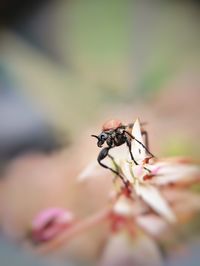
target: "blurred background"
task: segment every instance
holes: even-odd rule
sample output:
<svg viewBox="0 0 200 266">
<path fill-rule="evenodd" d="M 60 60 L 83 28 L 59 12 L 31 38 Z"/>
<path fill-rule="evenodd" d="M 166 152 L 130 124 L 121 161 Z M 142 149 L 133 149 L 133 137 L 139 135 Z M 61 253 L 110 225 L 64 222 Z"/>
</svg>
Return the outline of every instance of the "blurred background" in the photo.
<svg viewBox="0 0 200 266">
<path fill-rule="evenodd" d="M 198 162 L 200 153 L 199 135 L 200 129 L 199 117 L 200 81 L 200 55 L 199 51 L 200 43 L 199 25 L 200 17 L 199 1 L 161 1 L 79 0 L 45 0 L 41 1 L 3 0 L 0 4 L 0 161 L 1 179 L 0 183 L 1 201 L 0 215 L 2 231 L 13 239 L 21 239 L 31 220 L 37 211 L 50 205 L 58 205 L 78 209 L 81 215 L 95 209 L 96 205 L 80 208 L 80 203 L 84 198 L 85 206 L 90 202 L 84 197 L 89 188 L 80 189 L 74 188 L 74 178 L 84 166 L 97 155 L 95 144 L 90 138 L 90 134 L 98 133 L 104 120 L 118 118 L 130 123 L 137 117 L 148 123 L 147 128 L 150 134 L 150 147 L 152 152 L 161 156 L 182 155 L 189 156 Z M 106 202 L 106 191 L 102 191 L 103 200 L 98 206 Z M 25 200 L 27 196 L 29 190 L 29 200 Z M 88 255 L 92 247 L 88 247 Z"/>
</svg>

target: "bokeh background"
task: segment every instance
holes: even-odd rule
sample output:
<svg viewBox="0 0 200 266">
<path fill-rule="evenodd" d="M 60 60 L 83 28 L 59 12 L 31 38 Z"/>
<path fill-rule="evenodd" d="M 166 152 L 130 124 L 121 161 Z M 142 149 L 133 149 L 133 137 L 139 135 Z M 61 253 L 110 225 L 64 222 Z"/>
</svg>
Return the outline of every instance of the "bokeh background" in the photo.
<svg viewBox="0 0 200 266">
<path fill-rule="evenodd" d="M 59 205 L 76 209 L 80 215 L 90 212 L 106 202 L 106 189 L 100 189 L 95 203 L 91 204 L 91 199 L 87 199 L 84 194 L 93 191 L 95 186 L 80 189 L 74 186 L 75 177 L 88 162 L 96 157 L 98 151 L 90 137 L 91 133 L 98 133 L 104 120 L 118 118 L 129 123 L 138 117 L 148 123 L 147 128 L 150 134 L 150 149 L 160 156 L 187 155 L 198 162 L 200 153 L 199 135 L 200 129 L 199 119 L 200 79 L 200 55 L 199 51 L 200 43 L 199 25 L 200 11 L 198 1 L 166 1 L 74 0 L 28 1 L 18 0 L 0 1 L 0 132 L 1 206 L 0 210 L 2 232 L 19 242 L 23 237 L 32 218 L 38 210 L 51 205 Z M 82 253 L 95 257 L 96 251 L 93 245 L 88 245 L 88 249 Z M 177 261 L 171 264 L 168 265 L 179 265 Z M 10 250 L 6 243 L 6 250 Z"/>
</svg>

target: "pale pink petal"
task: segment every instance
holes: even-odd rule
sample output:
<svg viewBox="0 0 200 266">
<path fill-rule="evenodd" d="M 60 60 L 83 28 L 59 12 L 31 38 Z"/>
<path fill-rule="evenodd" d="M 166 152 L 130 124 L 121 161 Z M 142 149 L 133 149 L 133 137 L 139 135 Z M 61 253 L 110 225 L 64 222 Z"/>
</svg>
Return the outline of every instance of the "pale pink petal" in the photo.
<svg viewBox="0 0 200 266">
<path fill-rule="evenodd" d="M 196 165 L 184 164 L 179 163 L 159 162 L 161 163 L 157 163 L 154 165 L 148 165 L 149 169 L 152 170 L 152 174 L 156 174 L 155 175 L 151 180 L 152 183 L 158 185 L 165 185 L 170 183 L 185 182 L 192 182 L 200 178 L 200 167 Z"/>
<path fill-rule="evenodd" d="M 32 227 L 33 229 L 43 227 L 44 224 L 46 224 L 46 222 L 53 218 L 62 217 L 68 220 L 68 221 L 73 219 L 73 216 L 71 212 L 67 211 L 64 209 L 56 207 L 51 207 L 53 208 L 48 208 L 44 210 L 41 211 L 32 222 Z"/>
<path fill-rule="evenodd" d="M 77 180 L 80 182 L 84 181 L 93 177 L 102 175 L 104 173 L 104 169 L 101 167 L 100 166 L 97 161 L 94 161 L 92 162 L 85 167 L 79 175 L 78 174 Z"/>
<path fill-rule="evenodd" d="M 69 211 L 61 208 L 47 208 L 49 209 L 42 210 L 36 217 L 33 221 L 32 223 L 31 230 L 31 236 L 33 241 L 37 243 L 50 240 L 51 239 L 63 231 L 67 227 L 71 225 L 74 219 L 73 213 Z"/>
<path fill-rule="evenodd" d="M 162 218 L 156 215 L 152 214 L 147 214 L 149 215 L 141 215 L 137 217 L 136 218 L 135 220 L 138 226 L 140 227 L 146 232 L 150 234 L 154 237 L 159 237 L 161 233 L 163 233 L 169 226 L 167 222 Z"/>
<path fill-rule="evenodd" d="M 164 198 L 159 192 L 156 188 L 148 184 L 138 184 L 135 188 L 136 194 L 142 198 L 150 207 L 169 222 L 175 222 L 176 220 L 176 218 L 172 210 L 165 199 Z"/>
<path fill-rule="evenodd" d="M 136 161 L 140 164 L 146 157 L 146 152 L 144 148 L 135 140 L 132 140 L 131 145 L 132 145 L 131 148 L 132 153 Z M 136 119 L 136 120 L 133 126 L 132 131 L 132 135 L 139 141 L 143 144 L 145 144 L 144 143 L 141 131 L 139 119 Z"/>
<path fill-rule="evenodd" d="M 118 215 L 127 217 L 129 216 L 133 216 L 133 202 L 131 200 L 124 196 L 121 196 L 117 201 L 114 206 L 113 209 L 114 212 Z"/>
<path fill-rule="evenodd" d="M 173 209 L 177 215 L 185 215 L 199 212 L 200 210 L 200 196 L 198 193 L 194 193 L 190 191 L 181 189 L 177 189 L 165 188 L 162 192 L 165 198 L 173 205 Z"/>
<path fill-rule="evenodd" d="M 150 173 L 145 169 L 144 169 L 143 165 L 132 165 L 132 168 L 131 169 L 134 177 L 135 177 L 140 181 L 138 182 L 143 182 L 143 177 L 148 174 Z"/>
<path fill-rule="evenodd" d="M 157 266 L 162 266 L 162 257 L 158 248 L 156 244 L 153 240 L 146 236 L 140 234 L 140 236 L 135 236 L 133 240 L 127 232 L 120 232 L 117 234 L 115 234 L 110 237 L 104 249 L 100 262 L 99 266 L 128 266 L 132 265 L 141 266 L 148 266 L 152 265 Z"/>
</svg>

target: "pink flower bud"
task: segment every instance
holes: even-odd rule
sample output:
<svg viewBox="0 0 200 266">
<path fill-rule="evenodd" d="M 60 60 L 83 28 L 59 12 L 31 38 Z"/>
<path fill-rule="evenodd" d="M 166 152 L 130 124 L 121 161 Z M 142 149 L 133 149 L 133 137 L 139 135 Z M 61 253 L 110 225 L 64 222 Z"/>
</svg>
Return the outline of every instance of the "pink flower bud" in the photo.
<svg viewBox="0 0 200 266">
<path fill-rule="evenodd" d="M 71 226 L 74 220 L 74 217 L 72 213 L 68 210 L 60 208 L 47 208 L 49 209 L 42 210 L 35 218 L 32 222 L 31 233 L 31 237 L 34 242 L 37 243 L 48 241 L 55 237 Z"/>
</svg>

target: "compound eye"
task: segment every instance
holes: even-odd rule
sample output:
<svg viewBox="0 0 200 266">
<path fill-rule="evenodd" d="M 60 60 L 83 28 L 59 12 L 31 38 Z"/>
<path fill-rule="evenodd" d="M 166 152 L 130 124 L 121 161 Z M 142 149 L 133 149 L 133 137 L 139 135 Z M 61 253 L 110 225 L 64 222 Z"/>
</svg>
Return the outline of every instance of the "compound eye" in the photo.
<svg viewBox="0 0 200 266">
<path fill-rule="evenodd" d="M 105 133 L 101 133 L 100 137 L 102 141 L 103 140 L 106 140 L 107 138 L 107 134 Z"/>
</svg>

